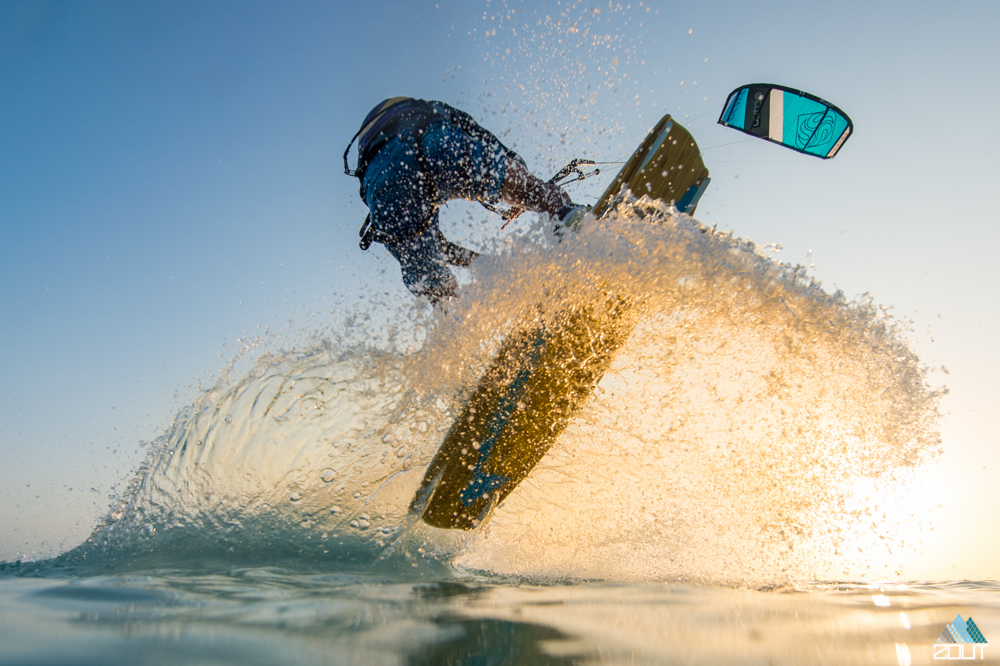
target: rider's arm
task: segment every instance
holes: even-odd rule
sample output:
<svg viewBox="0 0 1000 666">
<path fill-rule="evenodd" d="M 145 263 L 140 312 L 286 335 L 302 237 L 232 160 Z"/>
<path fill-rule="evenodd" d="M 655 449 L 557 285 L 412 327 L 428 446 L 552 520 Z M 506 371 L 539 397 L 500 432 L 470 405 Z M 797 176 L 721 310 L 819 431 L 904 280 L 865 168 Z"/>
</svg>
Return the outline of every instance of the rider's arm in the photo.
<svg viewBox="0 0 1000 666">
<path fill-rule="evenodd" d="M 501 198 L 502 202 L 538 212 L 546 212 L 554 216 L 571 204 L 571 200 L 568 194 L 559 186 L 545 182 L 531 174 L 523 161 L 517 156 L 508 153 L 506 164 L 506 173 Z"/>
</svg>

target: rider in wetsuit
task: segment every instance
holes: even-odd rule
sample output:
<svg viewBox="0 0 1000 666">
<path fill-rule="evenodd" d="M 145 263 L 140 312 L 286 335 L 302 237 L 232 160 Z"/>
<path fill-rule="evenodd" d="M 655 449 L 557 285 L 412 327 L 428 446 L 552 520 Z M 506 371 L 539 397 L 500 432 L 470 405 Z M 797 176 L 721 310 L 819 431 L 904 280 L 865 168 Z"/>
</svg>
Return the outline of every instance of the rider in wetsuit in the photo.
<svg viewBox="0 0 1000 666">
<path fill-rule="evenodd" d="M 411 292 L 436 303 L 456 295 L 457 283 L 448 266 L 467 266 L 478 254 L 448 241 L 439 229 L 439 208 L 450 199 L 462 199 L 490 204 L 502 202 L 529 210 L 560 216 L 572 207 L 569 196 L 560 186 L 546 183 L 529 173 L 523 160 L 465 113 L 444 103 L 401 97 L 384 100 L 369 113 L 357 134 L 359 159 L 356 170 L 350 171 L 345 150 L 345 173 L 359 177 L 361 196 L 371 211 L 362 228 L 361 248 L 366 250 L 372 241 L 382 243 L 400 264 L 404 283 Z"/>
</svg>

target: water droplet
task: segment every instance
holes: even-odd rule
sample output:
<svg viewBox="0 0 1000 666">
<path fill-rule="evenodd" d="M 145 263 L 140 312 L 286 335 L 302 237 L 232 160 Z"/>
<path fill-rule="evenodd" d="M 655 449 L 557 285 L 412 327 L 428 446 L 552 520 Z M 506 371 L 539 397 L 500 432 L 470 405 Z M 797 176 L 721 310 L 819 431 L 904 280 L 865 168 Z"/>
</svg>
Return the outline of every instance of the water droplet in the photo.
<svg viewBox="0 0 1000 666">
<path fill-rule="evenodd" d="M 353 493 L 353 497 L 356 499 L 360 497 L 360 492 L 356 491 Z"/>
<path fill-rule="evenodd" d="M 227 423 L 228 424 L 232 422 L 232 418 L 231 415 L 226 415 L 224 418 L 225 423 Z"/>
<path fill-rule="evenodd" d="M 342 509 L 338 506 L 334 506 L 329 509 L 330 514 L 336 515 L 340 513 Z"/>
<path fill-rule="evenodd" d="M 333 469 L 327 468 L 322 470 L 320 474 L 320 478 L 324 483 L 328 483 L 334 480 L 336 473 Z"/>
<path fill-rule="evenodd" d="M 302 494 L 299 492 L 294 492 L 290 495 L 290 499 L 292 502 L 296 502 L 302 499 Z"/>
<path fill-rule="evenodd" d="M 407 450 L 405 446 L 399 448 L 396 452 L 397 459 L 398 458 L 403 458 L 406 454 Z"/>
</svg>

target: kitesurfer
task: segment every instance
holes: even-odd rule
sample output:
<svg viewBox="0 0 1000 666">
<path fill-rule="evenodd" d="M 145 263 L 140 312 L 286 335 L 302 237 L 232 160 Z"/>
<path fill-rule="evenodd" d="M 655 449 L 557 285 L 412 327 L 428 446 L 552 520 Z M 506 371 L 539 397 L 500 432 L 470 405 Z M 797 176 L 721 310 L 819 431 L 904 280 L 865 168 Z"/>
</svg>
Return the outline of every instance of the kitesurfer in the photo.
<svg viewBox="0 0 1000 666">
<path fill-rule="evenodd" d="M 359 177 L 361 196 L 371 211 L 361 230 L 361 247 L 366 250 L 372 242 L 382 243 L 400 264 L 404 283 L 413 294 L 426 297 L 435 304 L 456 295 L 457 283 L 448 266 L 467 266 L 478 254 L 447 240 L 439 228 L 439 208 L 452 199 L 476 201 L 490 207 L 497 202 L 557 216 L 573 207 L 570 198 L 560 186 L 547 183 L 530 174 L 524 161 L 466 113 L 444 103 L 399 97 L 383 101 L 368 114 L 344 155 L 345 173 Z M 352 172 L 346 158 L 355 138 L 358 142 L 358 167 Z"/>
</svg>

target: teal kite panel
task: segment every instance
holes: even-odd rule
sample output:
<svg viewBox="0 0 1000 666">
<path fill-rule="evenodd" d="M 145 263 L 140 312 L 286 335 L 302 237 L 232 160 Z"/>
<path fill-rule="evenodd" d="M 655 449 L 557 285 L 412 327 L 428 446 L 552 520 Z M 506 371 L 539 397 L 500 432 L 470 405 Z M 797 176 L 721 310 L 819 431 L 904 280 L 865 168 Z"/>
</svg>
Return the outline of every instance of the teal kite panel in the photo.
<svg viewBox="0 0 1000 666">
<path fill-rule="evenodd" d="M 740 130 L 744 130 L 744 121 L 745 117 L 746 101 L 748 94 L 748 88 L 743 89 L 735 92 L 729 98 L 727 102 L 726 109 L 723 113 L 723 117 L 727 117 L 732 119 L 729 125 Z"/>
</svg>

